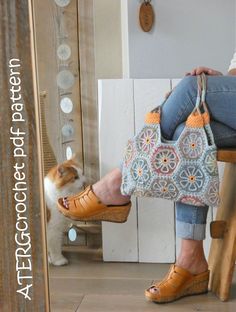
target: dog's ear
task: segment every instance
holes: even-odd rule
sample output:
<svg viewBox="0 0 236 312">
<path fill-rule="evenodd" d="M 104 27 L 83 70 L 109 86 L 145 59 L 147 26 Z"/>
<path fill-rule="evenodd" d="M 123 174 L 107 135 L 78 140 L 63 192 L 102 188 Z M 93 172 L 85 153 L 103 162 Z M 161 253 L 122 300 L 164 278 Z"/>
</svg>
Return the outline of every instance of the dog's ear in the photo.
<svg viewBox="0 0 236 312">
<path fill-rule="evenodd" d="M 57 166 L 57 174 L 60 178 L 65 174 L 66 170 L 66 168 L 62 165 L 64 164 L 61 164 Z"/>
<path fill-rule="evenodd" d="M 79 164 L 79 155 L 76 151 L 76 153 L 73 153 L 71 160 L 73 160 L 75 163 Z"/>
</svg>

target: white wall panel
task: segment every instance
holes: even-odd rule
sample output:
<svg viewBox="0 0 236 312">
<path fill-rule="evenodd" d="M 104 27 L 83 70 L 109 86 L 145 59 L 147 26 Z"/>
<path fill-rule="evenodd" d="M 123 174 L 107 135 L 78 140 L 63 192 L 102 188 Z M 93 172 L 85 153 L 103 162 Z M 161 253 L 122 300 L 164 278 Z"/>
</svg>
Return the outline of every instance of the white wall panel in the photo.
<svg viewBox="0 0 236 312">
<path fill-rule="evenodd" d="M 122 158 L 125 145 L 128 139 L 134 135 L 134 121 L 133 98 L 133 80 L 100 80 L 98 85 L 99 99 L 99 147 L 100 153 L 99 157 L 100 161 L 100 175 L 103 176 L 111 170 L 119 165 Z M 126 223 L 120 224 L 106 222 L 102 222 L 103 254 L 104 261 L 138 261 L 137 236 L 137 225 L 136 202 L 134 198 L 130 214 Z"/>
</svg>

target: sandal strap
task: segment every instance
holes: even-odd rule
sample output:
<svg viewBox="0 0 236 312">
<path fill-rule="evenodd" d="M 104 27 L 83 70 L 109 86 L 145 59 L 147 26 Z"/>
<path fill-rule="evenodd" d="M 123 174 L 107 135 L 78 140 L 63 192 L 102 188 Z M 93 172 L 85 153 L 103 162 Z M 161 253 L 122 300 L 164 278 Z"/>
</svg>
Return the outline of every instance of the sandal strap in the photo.
<svg viewBox="0 0 236 312">
<path fill-rule="evenodd" d="M 67 200 L 70 212 L 76 211 L 79 207 L 79 209 L 81 213 L 82 214 L 87 211 L 91 212 L 89 213 L 91 214 L 99 209 L 104 209 L 108 207 L 101 202 L 101 201 L 94 193 L 90 184 L 84 191 L 76 195 L 67 197 Z"/>
<path fill-rule="evenodd" d="M 78 194 L 66 197 L 67 201 L 68 207 L 69 212 L 73 215 L 75 214 L 76 216 L 80 215 L 81 217 L 85 216 L 87 217 L 93 215 L 99 211 L 105 210 L 109 207 L 115 207 L 113 208 L 121 207 L 119 208 L 124 207 L 125 210 L 126 208 L 131 206 L 131 202 L 126 203 L 128 204 L 120 205 L 110 205 L 108 206 L 102 203 L 102 201 L 94 193 L 91 185 L 90 185 L 86 187 L 86 189 Z"/>
<path fill-rule="evenodd" d="M 170 286 L 174 288 L 178 287 L 185 283 L 185 282 L 190 280 L 195 277 L 195 275 L 184 269 L 180 267 L 175 264 L 172 264 L 170 268 L 168 273 L 167 274 L 164 278 L 164 279 L 158 282 L 152 284 L 149 288 L 150 289 L 151 287 L 155 287 L 159 289 L 160 292 L 162 288 L 165 288 Z M 208 272 L 204 272 L 203 274 L 207 273 Z"/>
<path fill-rule="evenodd" d="M 84 196 L 85 195 L 89 195 L 87 194 L 91 193 L 91 196 L 95 198 L 98 201 L 100 201 L 96 195 L 94 193 L 92 189 L 92 187 L 93 186 L 89 185 L 85 188 L 85 190 L 77 194 L 70 196 L 66 197 L 71 201 L 72 201 L 80 198 Z"/>
</svg>

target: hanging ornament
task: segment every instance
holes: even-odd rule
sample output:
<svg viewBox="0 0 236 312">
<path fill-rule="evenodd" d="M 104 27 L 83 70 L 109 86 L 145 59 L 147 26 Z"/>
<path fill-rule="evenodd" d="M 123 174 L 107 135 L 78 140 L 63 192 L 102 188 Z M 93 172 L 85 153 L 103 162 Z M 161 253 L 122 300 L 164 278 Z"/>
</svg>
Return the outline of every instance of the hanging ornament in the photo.
<svg viewBox="0 0 236 312">
<path fill-rule="evenodd" d="M 153 8 L 151 4 L 151 0 L 143 0 L 145 1 L 141 4 L 139 14 L 139 19 L 140 25 L 144 32 L 148 32 L 151 30 L 154 23 L 154 13 Z"/>
<path fill-rule="evenodd" d="M 54 0 L 56 4 L 60 7 L 63 7 L 67 6 L 70 2 L 70 0 Z"/>
<path fill-rule="evenodd" d="M 69 45 L 65 44 L 61 44 L 57 49 L 57 56 L 58 56 L 60 60 L 65 61 L 69 59 L 71 55 L 71 49 Z"/>
<path fill-rule="evenodd" d="M 65 90 L 70 88 L 74 85 L 75 79 L 75 78 L 72 72 L 68 70 L 61 70 L 57 75 L 57 84 L 60 88 Z"/>
</svg>

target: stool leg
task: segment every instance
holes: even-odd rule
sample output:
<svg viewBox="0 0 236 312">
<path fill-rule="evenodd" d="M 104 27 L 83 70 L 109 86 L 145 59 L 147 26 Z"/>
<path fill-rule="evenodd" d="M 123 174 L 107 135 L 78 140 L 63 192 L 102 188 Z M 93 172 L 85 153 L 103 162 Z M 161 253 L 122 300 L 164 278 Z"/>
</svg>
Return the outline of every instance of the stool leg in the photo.
<svg viewBox="0 0 236 312">
<path fill-rule="evenodd" d="M 231 286 L 236 257 L 236 163 L 227 163 L 225 166 L 224 175 L 221 188 L 221 203 L 217 210 L 216 220 L 226 221 L 226 230 L 222 239 L 213 239 L 211 245 L 209 257 L 208 261 L 209 265 L 210 273 L 209 289 L 219 297 L 223 301 L 228 300 Z"/>
</svg>

